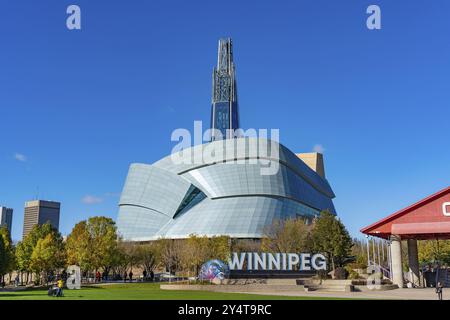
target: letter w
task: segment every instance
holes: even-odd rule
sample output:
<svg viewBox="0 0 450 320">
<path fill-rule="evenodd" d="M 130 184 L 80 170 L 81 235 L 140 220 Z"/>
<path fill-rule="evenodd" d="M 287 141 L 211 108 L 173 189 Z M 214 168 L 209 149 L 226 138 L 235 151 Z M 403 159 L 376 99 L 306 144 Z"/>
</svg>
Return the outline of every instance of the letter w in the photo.
<svg viewBox="0 0 450 320">
<path fill-rule="evenodd" d="M 230 270 L 242 270 L 243 268 L 244 262 L 246 255 L 245 251 L 244 253 L 240 253 L 240 257 L 238 257 L 238 253 L 233 253 L 233 255 L 232 259 L 229 260 L 229 266 Z"/>
</svg>

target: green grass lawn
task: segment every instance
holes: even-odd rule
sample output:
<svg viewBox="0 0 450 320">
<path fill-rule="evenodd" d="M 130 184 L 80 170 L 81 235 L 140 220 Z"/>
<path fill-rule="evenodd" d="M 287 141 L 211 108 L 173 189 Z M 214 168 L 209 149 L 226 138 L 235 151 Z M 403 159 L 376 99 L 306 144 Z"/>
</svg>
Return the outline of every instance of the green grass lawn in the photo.
<svg viewBox="0 0 450 320">
<path fill-rule="evenodd" d="M 329 298 L 302 297 L 268 296 L 249 294 L 221 293 L 197 291 L 168 291 L 160 289 L 159 284 L 147 283 L 138 283 L 134 284 L 126 284 L 100 285 L 85 287 L 79 290 L 64 290 L 64 297 L 48 297 L 47 290 L 39 289 L 31 289 L 13 292 L 4 292 L 0 291 L 0 300 L 316 300 L 331 299 Z"/>
</svg>

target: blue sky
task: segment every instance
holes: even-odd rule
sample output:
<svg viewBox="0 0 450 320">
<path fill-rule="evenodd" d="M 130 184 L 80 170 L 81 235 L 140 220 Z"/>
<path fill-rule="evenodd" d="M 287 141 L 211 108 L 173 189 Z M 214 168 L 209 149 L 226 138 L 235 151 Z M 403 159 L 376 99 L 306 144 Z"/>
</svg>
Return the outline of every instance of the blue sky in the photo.
<svg viewBox="0 0 450 320">
<path fill-rule="evenodd" d="M 165 1 L 1 0 L 0 11 L 0 204 L 14 208 L 13 238 L 21 240 L 24 201 L 37 197 L 62 201 L 60 230 L 67 235 L 76 222 L 94 215 L 117 216 L 117 203 L 130 162 L 151 163 L 168 154 L 175 144 L 169 140 L 175 128 L 193 128 L 193 120 L 202 120 L 209 125 L 212 68 L 216 62 L 217 41 L 221 37 L 232 36 L 237 69 L 241 123 L 244 128 L 279 128 L 281 142 L 295 152 L 309 152 L 318 144 L 325 148 L 326 174 L 336 194 L 335 204 L 339 215 L 354 236 L 358 236 L 360 228 L 449 185 L 450 177 L 450 19 L 450 2 L 444 0 L 426 1 L 349 0 L 345 1 L 261 1 Z M 66 7 L 71 4 L 80 5 L 82 12 L 82 31 L 69 31 L 66 27 Z M 377 3 L 382 9 L 382 30 L 371 31 L 366 28 L 366 7 Z"/>
</svg>

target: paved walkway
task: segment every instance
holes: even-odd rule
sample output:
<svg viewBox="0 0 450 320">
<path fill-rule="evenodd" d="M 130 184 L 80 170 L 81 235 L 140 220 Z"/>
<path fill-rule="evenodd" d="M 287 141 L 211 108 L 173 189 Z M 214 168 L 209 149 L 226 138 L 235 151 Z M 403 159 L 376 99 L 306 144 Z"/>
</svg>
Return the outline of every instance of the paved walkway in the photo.
<svg viewBox="0 0 450 320">
<path fill-rule="evenodd" d="M 266 291 L 257 293 L 253 292 L 249 293 L 250 294 L 273 295 L 286 296 L 317 297 L 344 298 L 367 299 L 399 300 L 437 300 L 437 295 L 434 288 L 426 288 L 408 289 L 398 289 L 386 291 L 351 292 L 313 292 L 315 291 L 307 292 L 300 291 L 298 292 L 284 292 Z M 443 293 L 443 300 L 450 300 L 450 288 L 444 288 Z"/>
</svg>

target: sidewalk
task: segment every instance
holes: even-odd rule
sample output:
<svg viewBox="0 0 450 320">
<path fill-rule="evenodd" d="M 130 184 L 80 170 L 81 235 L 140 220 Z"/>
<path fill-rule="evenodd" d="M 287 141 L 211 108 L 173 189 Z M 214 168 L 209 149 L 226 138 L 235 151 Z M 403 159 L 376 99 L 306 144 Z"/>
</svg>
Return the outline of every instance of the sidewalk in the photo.
<svg viewBox="0 0 450 320">
<path fill-rule="evenodd" d="M 251 292 L 251 294 L 271 295 L 286 296 L 316 297 L 344 298 L 365 299 L 399 300 L 437 300 L 437 295 L 434 288 L 423 288 L 409 289 L 403 288 L 405 289 L 398 289 L 386 291 L 351 292 L 338 292 L 334 293 L 330 292 L 305 292 L 301 291 L 297 292 L 283 292 L 283 293 L 272 291 L 267 291 L 255 293 L 256 292 Z M 450 288 L 444 288 L 443 293 L 443 300 L 450 300 Z"/>
</svg>

